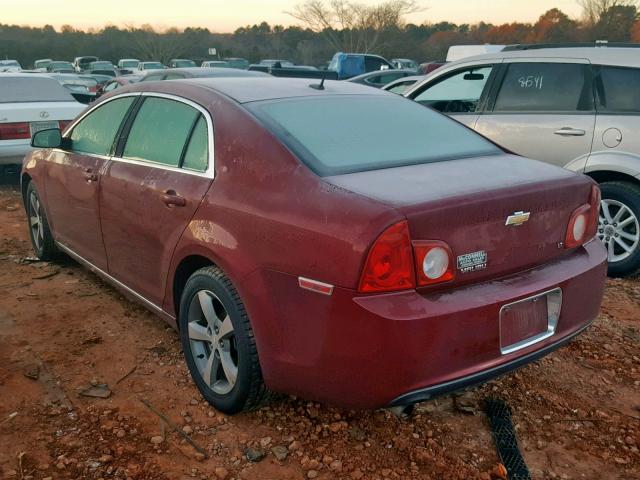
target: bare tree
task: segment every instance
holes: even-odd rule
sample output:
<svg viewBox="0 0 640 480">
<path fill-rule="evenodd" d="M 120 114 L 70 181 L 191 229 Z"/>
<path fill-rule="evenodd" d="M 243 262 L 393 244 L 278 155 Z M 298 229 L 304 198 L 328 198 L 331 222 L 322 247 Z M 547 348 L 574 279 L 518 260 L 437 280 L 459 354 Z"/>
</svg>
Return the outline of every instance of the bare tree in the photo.
<svg viewBox="0 0 640 480">
<path fill-rule="evenodd" d="M 577 0 L 583 11 L 583 19 L 588 26 L 594 26 L 604 17 L 606 13 L 617 7 L 638 7 L 638 0 Z"/>
<path fill-rule="evenodd" d="M 406 15 L 422 10 L 416 0 L 389 0 L 375 6 L 369 6 L 347 0 L 332 0 L 327 3 L 323 0 L 308 0 L 303 3 L 296 5 L 292 11 L 287 13 L 304 24 L 307 28 L 323 34 L 335 49 L 343 51 L 360 52 L 366 53 L 381 46 L 381 34 L 386 30 L 403 27 Z"/>
</svg>

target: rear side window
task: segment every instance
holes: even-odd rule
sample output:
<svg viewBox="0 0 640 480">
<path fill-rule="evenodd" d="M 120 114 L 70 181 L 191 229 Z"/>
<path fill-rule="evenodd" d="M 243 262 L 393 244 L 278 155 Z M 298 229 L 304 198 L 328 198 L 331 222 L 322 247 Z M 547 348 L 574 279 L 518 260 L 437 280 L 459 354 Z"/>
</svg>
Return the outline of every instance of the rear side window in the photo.
<svg viewBox="0 0 640 480">
<path fill-rule="evenodd" d="M 472 131 L 453 120 L 409 100 L 394 95 L 341 95 L 257 102 L 246 106 L 255 114 L 305 163 L 319 175 L 325 176 L 486 155 L 501 154 L 502 150 Z"/>
<path fill-rule="evenodd" d="M 545 63 L 513 63 L 509 65 L 495 102 L 494 111 L 499 112 L 566 112 L 589 111 L 593 110 L 593 94 L 588 66 L 581 64 Z"/>
<path fill-rule="evenodd" d="M 109 155 L 117 132 L 128 110 L 136 97 L 125 97 L 123 98 L 110 101 L 97 108 L 80 121 L 73 129 L 70 135 L 71 147 L 72 151 L 101 155 Z"/>
<path fill-rule="evenodd" d="M 598 99 L 598 111 L 606 113 L 636 113 L 640 112 L 640 69 L 609 67 L 600 67 L 600 80 L 597 85 Z"/>
<path fill-rule="evenodd" d="M 183 150 L 196 119 L 200 113 L 192 107 L 177 101 L 161 98 L 146 97 L 138 112 L 130 130 L 123 154 L 124 158 L 144 160 L 169 166 L 178 167 Z"/>
<path fill-rule="evenodd" d="M 186 150 L 182 165 L 183 168 L 196 171 L 203 172 L 207 169 L 208 151 L 208 144 L 207 123 L 203 116 L 200 116 L 194 128 Z"/>
</svg>

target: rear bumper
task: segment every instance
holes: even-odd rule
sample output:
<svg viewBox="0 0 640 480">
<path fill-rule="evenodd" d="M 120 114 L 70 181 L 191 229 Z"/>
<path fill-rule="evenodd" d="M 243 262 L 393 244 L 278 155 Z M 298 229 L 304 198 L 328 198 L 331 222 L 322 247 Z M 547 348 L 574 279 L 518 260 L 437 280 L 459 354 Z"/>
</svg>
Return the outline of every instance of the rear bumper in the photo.
<svg viewBox="0 0 640 480">
<path fill-rule="evenodd" d="M 341 405 L 372 408 L 410 403 L 481 382 L 519 367 L 546 354 L 574 337 L 596 318 L 600 307 L 606 276 L 606 253 L 601 243 L 593 241 L 562 259 L 510 277 L 442 292 L 424 294 L 414 291 L 377 295 L 360 296 L 354 291 L 335 287 L 331 297 L 299 289 L 296 277 L 274 271 L 264 271 L 250 276 L 240 287 L 253 324 L 265 381 L 270 389 Z M 499 311 L 503 305 L 555 288 L 562 288 L 563 303 L 555 333 L 548 338 L 514 352 L 503 355 L 500 350 Z"/>
</svg>

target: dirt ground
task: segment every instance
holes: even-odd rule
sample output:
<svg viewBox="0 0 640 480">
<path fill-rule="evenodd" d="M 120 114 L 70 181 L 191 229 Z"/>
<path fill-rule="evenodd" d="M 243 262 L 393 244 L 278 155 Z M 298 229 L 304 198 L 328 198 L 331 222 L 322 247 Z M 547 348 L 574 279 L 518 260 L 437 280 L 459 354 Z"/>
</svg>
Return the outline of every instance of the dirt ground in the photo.
<svg viewBox="0 0 640 480">
<path fill-rule="evenodd" d="M 640 479 L 640 279 L 609 280 L 601 315 L 589 330 L 572 343 L 543 360 L 458 397 L 449 396 L 420 405 L 410 419 L 399 419 L 387 411 L 350 411 L 288 397 L 280 398 L 258 411 L 232 417 L 220 414 L 203 402 L 188 375 L 175 331 L 74 262 L 58 265 L 30 261 L 32 254 L 17 187 L 3 185 L 0 189 L 0 478 L 17 479 L 286 479 L 499 479 L 497 455 L 481 403 L 487 396 L 499 396 L 510 404 L 522 451 L 534 479 Z M 98 394 L 106 391 L 99 384 L 107 384 L 112 394 L 107 398 L 84 397 L 78 392 L 93 385 Z M 191 438 L 200 452 L 164 423 L 143 401 Z M 260 461 L 247 460 L 248 448 Z"/>
</svg>

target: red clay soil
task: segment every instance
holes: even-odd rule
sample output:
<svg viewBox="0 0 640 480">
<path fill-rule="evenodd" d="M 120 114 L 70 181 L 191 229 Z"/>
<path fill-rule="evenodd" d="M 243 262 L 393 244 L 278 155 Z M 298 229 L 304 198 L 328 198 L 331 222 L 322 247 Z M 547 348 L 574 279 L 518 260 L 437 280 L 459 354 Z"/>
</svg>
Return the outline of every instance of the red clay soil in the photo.
<svg viewBox="0 0 640 480">
<path fill-rule="evenodd" d="M 16 187 L 1 187 L 0 192 L 0 478 L 15 479 L 307 479 L 500 479 L 497 455 L 481 403 L 488 396 L 499 396 L 509 403 L 522 451 L 534 479 L 640 479 L 640 279 L 609 280 L 601 316 L 585 334 L 550 356 L 515 373 L 456 397 L 449 396 L 419 405 L 414 416 L 403 420 L 386 411 L 352 411 L 280 396 L 261 410 L 232 417 L 220 414 L 203 401 L 186 372 L 176 332 L 145 309 L 129 301 L 85 269 L 70 261 L 62 265 L 32 262 L 25 218 Z M 106 383 L 112 394 L 107 398 L 84 397 L 80 390 Z M 201 449 L 201 453 L 161 420 L 142 400 L 180 429 Z M 255 463 L 246 459 L 247 449 L 265 457 Z"/>
</svg>

